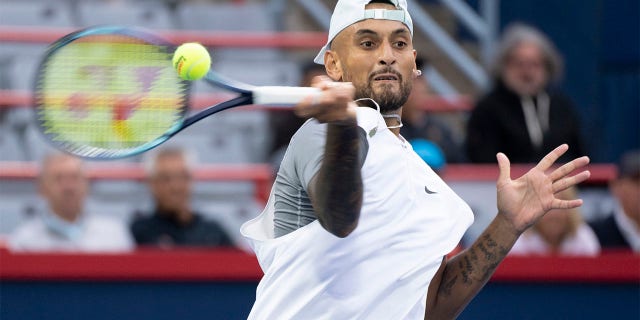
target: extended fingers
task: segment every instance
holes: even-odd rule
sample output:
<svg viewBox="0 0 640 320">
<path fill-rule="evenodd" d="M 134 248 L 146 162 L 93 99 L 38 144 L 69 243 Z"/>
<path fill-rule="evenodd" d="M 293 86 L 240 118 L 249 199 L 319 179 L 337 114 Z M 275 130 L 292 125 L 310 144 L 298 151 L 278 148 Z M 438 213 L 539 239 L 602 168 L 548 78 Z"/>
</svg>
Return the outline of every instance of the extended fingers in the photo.
<svg viewBox="0 0 640 320">
<path fill-rule="evenodd" d="M 568 149 L 569 148 L 567 144 L 562 144 L 549 153 L 537 164 L 536 168 L 541 169 L 539 170 L 545 171 L 551 167 Z"/>
<path fill-rule="evenodd" d="M 574 186 L 586 180 L 590 177 L 590 171 L 583 171 L 571 177 L 566 177 L 553 182 L 552 189 L 554 194 Z"/>
<path fill-rule="evenodd" d="M 551 205 L 551 209 L 570 209 L 579 207 L 583 204 L 583 200 L 581 199 L 565 200 L 558 199 L 554 199 Z"/>
<path fill-rule="evenodd" d="M 554 193 L 559 192 L 576 185 L 586 180 L 590 177 L 590 172 L 585 170 L 573 176 L 567 176 L 571 173 L 578 169 L 582 168 L 588 164 L 590 160 L 589 158 L 585 156 L 573 160 L 554 170 L 549 176 L 550 179 L 553 183 L 552 188 Z"/>
<path fill-rule="evenodd" d="M 554 170 L 548 177 L 553 181 L 555 181 L 564 177 L 577 169 L 581 168 L 587 165 L 590 161 L 589 157 L 584 156 L 573 160 L 569 162 Z"/>
</svg>

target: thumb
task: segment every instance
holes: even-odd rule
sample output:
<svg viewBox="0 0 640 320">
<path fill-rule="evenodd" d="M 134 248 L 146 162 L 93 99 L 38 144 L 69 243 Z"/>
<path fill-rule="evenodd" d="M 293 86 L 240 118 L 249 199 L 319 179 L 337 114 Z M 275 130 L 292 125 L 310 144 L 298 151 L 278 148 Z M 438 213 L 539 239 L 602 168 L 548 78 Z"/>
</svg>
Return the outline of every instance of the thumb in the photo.
<svg viewBox="0 0 640 320">
<path fill-rule="evenodd" d="M 498 182 L 505 182 L 510 180 L 511 179 L 510 170 L 510 162 L 506 155 L 505 154 L 500 152 L 496 156 L 498 163 L 499 169 L 499 173 Z"/>
</svg>

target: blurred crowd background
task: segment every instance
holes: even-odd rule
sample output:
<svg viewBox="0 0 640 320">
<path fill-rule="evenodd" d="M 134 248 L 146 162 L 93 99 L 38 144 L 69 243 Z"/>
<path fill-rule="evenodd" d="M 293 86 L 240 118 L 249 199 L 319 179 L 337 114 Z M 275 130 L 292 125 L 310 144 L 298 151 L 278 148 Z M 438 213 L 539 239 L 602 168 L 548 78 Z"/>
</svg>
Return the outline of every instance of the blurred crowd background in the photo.
<svg viewBox="0 0 640 320">
<path fill-rule="evenodd" d="M 240 44 L 231 46 L 208 44 L 216 71 L 255 85 L 308 85 L 311 75 L 322 74 L 322 69 L 310 63 L 320 47 L 334 1 L 252 0 L 238 1 L 118 0 L 0 0 L 0 188 L 0 237 L 5 245 L 16 250 L 130 250 L 137 245 L 170 248 L 178 245 L 229 246 L 246 247 L 238 231 L 241 223 L 259 214 L 264 204 L 264 189 L 254 181 L 271 179 L 291 135 L 304 120 L 282 110 L 245 110 L 224 112 L 204 120 L 176 136 L 169 143 L 148 155 L 110 162 L 83 162 L 55 153 L 38 132 L 27 98 L 32 89 L 35 72 L 52 33 L 101 24 L 138 26 L 186 40 L 191 30 L 210 37 L 220 33 L 234 36 L 297 33 L 298 39 L 320 39 L 317 47 L 303 43 L 289 46 Z M 503 150 L 519 164 L 532 163 L 558 143 L 568 142 L 575 155 L 589 155 L 594 163 L 615 165 L 620 175 L 612 171 L 608 181 L 571 191 L 585 198 L 585 208 L 553 220 L 550 227 L 535 228 L 542 236 L 527 236 L 515 251 L 521 253 L 572 253 L 562 247 L 562 241 L 573 241 L 577 254 L 596 255 L 601 245 L 592 230 L 622 207 L 635 212 L 625 221 L 639 237 L 638 203 L 623 204 L 613 182 L 630 180 L 629 197 L 638 199 L 638 153 L 629 153 L 640 148 L 640 4 L 635 0 L 500 1 L 484 0 L 450 1 L 423 0 L 410 2 L 416 32 L 414 42 L 423 72 L 405 109 L 403 133 L 422 157 L 437 171 L 463 164 L 495 163 L 491 155 Z M 476 181 L 471 170 L 468 181 L 457 179 L 450 184 L 475 210 L 476 222 L 465 238 L 466 244 L 475 238 L 495 213 L 494 180 Z M 101 231 L 88 231 L 93 216 L 108 219 L 115 224 L 104 237 L 117 237 L 120 247 L 102 246 Z M 210 168 L 243 172 L 263 178 L 219 178 L 206 174 Z M 194 97 L 211 97 L 222 93 L 199 81 L 194 84 Z M 519 46 L 523 41 L 533 43 L 532 50 Z M 123 169 L 134 169 L 130 175 L 116 173 Z M 592 222 L 588 232 L 579 231 Z M 84 240 L 82 233 L 95 236 Z"/>
</svg>

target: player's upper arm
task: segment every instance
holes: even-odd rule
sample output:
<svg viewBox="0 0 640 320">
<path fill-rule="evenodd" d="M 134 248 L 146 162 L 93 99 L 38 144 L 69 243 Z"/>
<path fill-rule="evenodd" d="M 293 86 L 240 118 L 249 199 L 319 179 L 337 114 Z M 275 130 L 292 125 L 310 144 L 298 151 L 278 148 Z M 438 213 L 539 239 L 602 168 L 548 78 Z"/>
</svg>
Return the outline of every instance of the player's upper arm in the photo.
<svg viewBox="0 0 640 320">
<path fill-rule="evenodd" d="M 289 148 L 286 152 L 293 152 L 292 157 L 295 174 L 298 178 L 302 186 L 308 194 L 310 194 L 309 185 L 313 178 L 320 169 L 324 156 L 324 152 L 326 141 L 327 124 L 318 123 L 316 120 L 312 119 L 306 122 L 296 133 L 291 140 Z"/>
</svg>

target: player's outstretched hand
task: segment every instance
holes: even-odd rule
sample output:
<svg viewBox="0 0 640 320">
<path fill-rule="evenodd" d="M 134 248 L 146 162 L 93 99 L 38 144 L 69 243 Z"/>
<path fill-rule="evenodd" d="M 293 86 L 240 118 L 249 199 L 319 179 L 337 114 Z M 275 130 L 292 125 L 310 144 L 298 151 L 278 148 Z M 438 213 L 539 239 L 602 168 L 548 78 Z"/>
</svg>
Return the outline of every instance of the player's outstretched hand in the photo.
<svg viewBox="0 0 640 320">
<path fill-rule="evenodd" d="M 311 86 L 318 88 L 322 91 L 320 97 L 309 97 L 294 107 L 294 113 L 300 117 L 308 118 L 312 117 L 317 119 L 320 123 L 343 122 L 354 122 L 356 119 L 356 111 L 357 105 L 353 102 L 355 94 L 355 89 L 350 82 L 333 82 L 328 76 L 318 76 L 313 79 Z"/>
<path fill-rule="evenodd" d="M 497 183 L 498 207 L 498 212 L 512 224 L 515 232 L 519 234 L 531 226 L 550 209 L 564 209 L 582 206 L 582 199 L 564 200 L 556 198 L 555 194 L 589 178 L 590 174 L 589 170 L 584 170 L 572 176 L 568 175 L 573 171 L 585 167 L 589 162 L 589 158 L 585 156 L 573 160 L 557 168 L 552 168 L 554 162 L 568 150 L 568 146 L 564 143 L 548 154 L 533 168 L 516 180 L 512 180 L 510 176 L 510 163 L 507 157 L 502 153 L 497 154 L 500 173 Z"/>
</svg>

